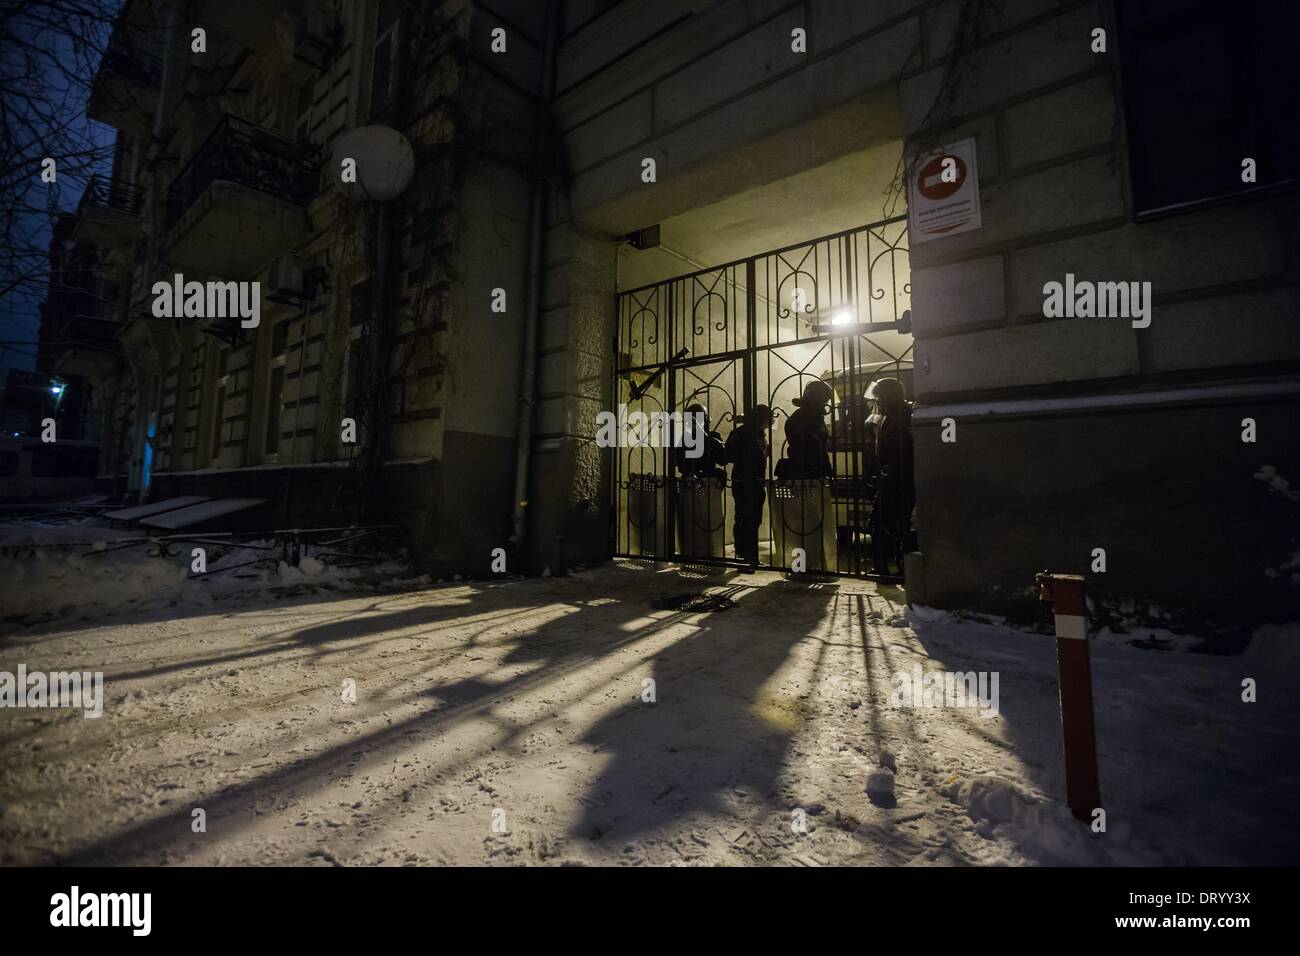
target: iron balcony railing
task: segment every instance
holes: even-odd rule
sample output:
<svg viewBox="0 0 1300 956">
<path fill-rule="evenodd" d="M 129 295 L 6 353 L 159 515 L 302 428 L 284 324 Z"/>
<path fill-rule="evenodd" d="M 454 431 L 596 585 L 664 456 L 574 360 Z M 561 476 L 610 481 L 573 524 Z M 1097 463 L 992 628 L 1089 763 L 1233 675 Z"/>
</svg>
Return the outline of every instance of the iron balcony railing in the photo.
<svg viewBox="0 0 1300 956">
<path fill-rule="evenodd" d="M 117 334 L 123 324 L 125 306 L 121 285 L 94 270 L 68 268 L 56 275 L 45 316 L 45 326 L 54 333 L 45 337 L 67 344 L 61 351 L 75 351 L 78 346 L 87 346 L 96 351 L 117 351 Z"/>
<path fill-rule="evenodd" d="M 120 349 L 117 335 L 122 327 L 121 323 L 98 315 L 75 314 L 65 317 L 57 329 L 57 340 L 64 344 L 57 350 L 67 352 L 81 350 L 100 352 L 117 353 Z"/>
<path fill-rule="evenodd" d="M 81 202 L 82 211 L 88 205 L 118 211 L 134 216 L 140 213 L 143 201 L 143 190 L 139 187 L 123 180 L 95 175 L 89 180 Z"/>
<path fill-rule="evenodd" d="M 77 352 L 89 352 L 115 354 L 120 353 L 120 344 L 117 336 L 122 327 L 121 322 L 109 317 L 113 310 L 102 303 L 77 296 L 67 298 L 51 305 L 47 311 L 43 337 L 51 354 L 65 354 Z"/>
<path fill-rule="evenodd" d="M 318 185 L 318 158 L 315 150 L 284 138 L 267 130 L 227 114 L 173 182 L 168 193 L 168 227 L 174 226 L 186 212 L 214 182 L 227 181 L 279 198 L 305 204 L 316 194 Z"/>
</svg>

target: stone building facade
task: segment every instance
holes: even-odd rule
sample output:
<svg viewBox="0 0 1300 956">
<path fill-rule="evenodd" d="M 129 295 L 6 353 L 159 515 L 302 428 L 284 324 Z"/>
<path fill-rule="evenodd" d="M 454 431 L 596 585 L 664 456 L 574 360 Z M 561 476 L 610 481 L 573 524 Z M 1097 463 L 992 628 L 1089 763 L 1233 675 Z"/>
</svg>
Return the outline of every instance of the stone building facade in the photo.
<svg viewBox="0 0 1300 956">
<path fill-rule="evenodd" d="M 1224 624 L 1293 617 L 1296 606 L 1296 497 L 1274 479 L 1300 475 L 1296 422 L 1300 349 L 1300 169 L 1278 151 L 1294 139 L 1295 96 L 1260 92 L 1255 127 L 1205 127 L 1237 113 L 1197 113 L 1230 85 L 1215 68 L 1282 79 L 1279 88 L 1299 89 L 1274 6 L 1253 4 L 1209 18 L 1202 8 L 1149 23 L 1124 4 L 1036 0 L 1001 3 L 826 0 L 680 3 L 569 4 L 556 104 L 571 166 L 572 204 L 580 221 L 614 236 L 660 222 L 664 246 L 679 242 L 701 266 L 748 254 L 733 240 L 749 231 L 749 254 L 845 228 L 844 209 L 859 204 L 858 223 L 882 219 L 878 169 L 943 144 L 976 139 L 982 227 L 910 246 L 918 548 L 907 586 L 912 599 L 937 606 L 1033 612 L 1033 573 L 1045 567 L 1083 572 L 1098 603 Z M 557 226 L 554 248 L 577 250 L 551 267 L 547 341 L 567 343 L 543 375 L 543 433 L 579 447 L 594 403 L 611 323 L 609 271 L 600 249 Z M 1153 284 L 1153 315 L 1147 329 L 1116 318 L 1045 318 L 1042 289 L 1069 273 L 1095 281 L 1144 280 Z M 619 249 L 616 288 L 627 289 L 692 267 L 641 263 L 648 252 Z M 1187 196 L 1164 197 L 1151 166 L 1173 146 L 1170 180 L 1180 163 L 1191 166 Z M 1242 159 L 1265 149 L 1273 159 L 1267 182 L 1242 183 Z M 659 160 L 656 185 L 638 179 L 644 156 Z M 792 30 L 806 30 L 807 53 L 791 52 Z M 956 442 L 941 441 L 943 420 L 956 421 Z M 1105 550 L 1105 573 L 1093 573 L 1098 548 Z M 1244 420 L 1255 422 L 1254 441 L 1243 441 Z M 836 175 L 846 157 L 853 176 Z"/>
<path fill-rule="evenodd" d="M 144 493 L 143 449 L 155 448 L 147 493 L 236 492 L 274 498 L 278 523 L 322 522 L 346 513 L 402 522 L 418 559 L 433 569 L 486 572 L 491 550 L 516 536 L 520 566 L 553 568 L 609 557 L 617 509 L 609 452 L 596 445 L 597 414 L 619 401 L 614 356 L 620 293 L 907 212 L 905 180 L 915 158 L 969 137 L 976 143 L 980 228 L 910 245 L 910 299 L 918 542 L 908 570 L 908 594 L 921 603 L 1005 611 L 1032 604 L 1032 573 L 1045 567 L 1089 573 L 1098 600 L 1221 621 L 1278 618 L 1296 607 L 1296 415 L 1300 389 L 1300 204 L 1284 138 L 1268 121 L 1287 100 L 1264 103 L 1259 118 L 1187 163 L 1230 165 L 1229 186 L 1207 189 L 1191 167 L 1181 195 L 1152 172 L 1180 131 L 1206 142 L 1196 111 L 1171 109 L 1158 70 L 1232 33 L 1197 17 L 1155 23 L 1100 0 L 639 0 L 197 3 L 131 0 L 91 113 L 120 130 L 115 179 L 140 192 L 139 210 L 96 218 L 83 204 L 77 241 L 96 242 L 126 310 L 118 361 L 102 362 L 94 394 L 104 427 L 102 475 Z M 311 299 L 265 304 L 260 328 L 232 343 L 190 323 L 148 317 L 148 284 L 174 271 L 274 283 L 270 270 L 287 255 L 316 283 Z M 375 121 L 401 129 L 415 149 L 416 179 L 385 217 L 335 189 L 332 148 L 347 130 Z M 1152 323 L 1045 316 L 1042 288 L 1065 278 L 1152 283 Z M 391 273 L 381 297 L 369 288 L 382 233 L 391 229 Z M 1241 18 L 1262 63 L 1285 62 L 1248 10 Z M 242 149 L 264 158 L 219 175 L 202 158 Z M 350 412 L 370 427 L 358 447 L 340 445 L 338 422 Z M 642 249 L 625 238 L 657 224 L 660 245 Z M 1239 177 L 1251 150 L 1267 157 L 1252 184 Z M 208 54 L 190 53 L 190 30 L 207 24 Z M 372 474 L 362 463 L 371 438 L 380 463 Z M 304 163 L 318 178 L 290 188 Z M 366 360 L 378 340 L 387 368 Z M 360 405 L 384 389 L 372 415 Z"/>
<path fill-rule="evenodd" d="M 388 521 L 403 525 L 418 562 L 449 571 L 486 570 L 491 548 L 508 543 L 524 293 L 523 250 L 539 65 L 474 51 L 490 14 L 473 3 L 330 2 L 206 3 L 133 0 L 125 5 L 95 86 L 88 114 L 119 130 L 112 174 L 91 187 L 72 221 L 70 238 L 82 255 L 74 280 L 91 283 L 109 348 L 93 353 L 97 365 L 83 368 L 87 349 L 61 349 L 45 359 L 50 369 L 90 377 L 94 417 L 102 424 L 102 484 L 117 494 L 149 500 L 182 494 L 268 498 L 273 527 Z M 386 204 L 349 198 L 340 188 L 338 142 L 350 129 L 386 125 L 404 133 L 414 152 L 415 178 L 399 198 Z M 257 281 L 261 291 L 260 325 L 248 330 L 231 319 L 153 317 L 153 284 L 179 274 L 187 281 Z M 387 258 L 383 295 L 372 289 L 381 253 Z M 495 289 L 505 289 L 506 312 L 488 311 Z M 524 3 L 522 29 L 539 29 Z M 344 421 L 355 422 L 356 442 L 348 442 Z"/>
</svg>

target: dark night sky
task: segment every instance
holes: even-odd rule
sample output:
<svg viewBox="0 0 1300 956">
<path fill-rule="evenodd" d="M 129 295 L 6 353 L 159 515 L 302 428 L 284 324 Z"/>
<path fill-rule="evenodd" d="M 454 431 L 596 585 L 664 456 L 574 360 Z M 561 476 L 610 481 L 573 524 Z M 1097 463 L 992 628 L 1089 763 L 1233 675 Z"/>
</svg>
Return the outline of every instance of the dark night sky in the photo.
<svg viewBox="0 0 1300 956">
<path fill-rule="evenodd" d="M 35 341 L 39 328 L 39 306 L 45 296 L 44 281 L 22 287 L 0 298 L 0 341 Z M 116 130 L 85 118 L 85 96 L 74 96 L 63 108 L 77 135 L 104 147 L 112 146 Z M 24 369 L 34 367 L 35 347 L 0 347 L 0 386 L 6 377 L 8 368 Z M 47 248 L 52 228 L 52 217 L 46 213 L 32 213 L 27 231 L 33 242 L 43 248 Z M 39 160 L 31 169 L 31 188 L 28 194 L 30 207 L 44 209 L 48 205 L 51 186 L 40 181 Z M 75 210 L 85 183 L 68 181 L 61 184 L 58 194 L 58 208 L 64 211 Z M 50 37 L 56 49 L 69 42 L 68 37 Z"/>
</svg>

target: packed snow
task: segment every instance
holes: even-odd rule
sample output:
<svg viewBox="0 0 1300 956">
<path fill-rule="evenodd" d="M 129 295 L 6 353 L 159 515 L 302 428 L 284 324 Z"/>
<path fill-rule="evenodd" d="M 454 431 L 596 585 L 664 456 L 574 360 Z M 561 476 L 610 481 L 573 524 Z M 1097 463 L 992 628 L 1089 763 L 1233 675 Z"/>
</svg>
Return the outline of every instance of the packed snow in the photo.
<svg viewBox="0 0 1300 956">
<path fill-rule="evenodd" d="M 1065 807 L 1054 639 L 989 619 L 905 605 L 901 590 L 858 581 L 794 582 L 768 572 L 703 579 L 672 569 L 619 564 L 553 578 L 365 591 L 253 592 L 236 601 L 218 592 L 191 602 L 177 566 L 149 557 L 108 581 L 125 596 L 107 618 L 97 611 L 0 625 L 0 668 L 103 670 L 106 700 L 100 720 L 73 711 L 0 708 L 0 863 L 719 865 L 1248 864 L 1300 862 L 1292 816 L 1300 790 L 1295 626 L 1262 629 L 1243 655 L 1200 655 L 1181 634 L 1164 650 L 1113 631 L 1091 641 L 1105 832 L 1074 819 Z M 965 706 L 898 706 L 898 686 L 918 671 L 998 674 L 996 712 Z M 88 559 L 64 556 L 24 580 L 46 593 L 100 578 Z M 162 608 L 160 582 L 182 599 Z M 730 600 L 710 603 L 682 600 L 703 592 Z M 288 569 L 313 581 L 328 568 Z M 1256 681 L 1256 703 L 1243 700 L 1246 679 Z M 157 580 L 133 580 L 157 561 Z M 195 810 L 203 810 L 206 830 L 194 831 Z"/>
<path fill-rule="evenodd" d="M 406 572 L 399 561 L 354 568 L 331 567 L 308 552 L 292 565 L 281 559 L 282 553 L 270 540 L 255 540 L 229 546 L 204 544 L 206 571 L 213 572 L 201 577 L 192 573 L 193 544 L 174 542 L 167 546 L 137 530 L 125 529 L 98 518 L 84 518 L 71 523 L 49 524 L 30 522 L 0 524 L 0 579 L 6 583 L 0 597 L 0 618 L 26 621 L 72 619 L 88 621 L 130 609 L 194 605 L 211 607 L 216 601 L 246 598 L 261 591 L 308 586 L 322 590 L 363 581 L 391 579 Z"/>
</svg>

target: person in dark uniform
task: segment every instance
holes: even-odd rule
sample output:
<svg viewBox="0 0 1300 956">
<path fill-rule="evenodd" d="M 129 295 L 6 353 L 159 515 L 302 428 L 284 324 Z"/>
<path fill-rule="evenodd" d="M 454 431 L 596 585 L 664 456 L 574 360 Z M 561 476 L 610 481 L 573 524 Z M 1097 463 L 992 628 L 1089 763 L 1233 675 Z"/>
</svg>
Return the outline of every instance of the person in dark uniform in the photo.
<svg viewBox="0 0 1300 956">
<path fill-rule="evenodd" d="M 850 392 L 840 405 L 838 432 L 843 442 L 843 450 L 847 451 L 848 478 L 842 485 L 845 507 L 835 509 L 837 545 L 843 555 L 856 548 L 856 535 L 869 533 L 869 506 L 874 500 L 875 460 L 875 424 L 871 416 L 871 406 L 864 392 Z"/>
<path fill-rule="evenodd" d="M 877 573 L 888 574 L 890 561 L 895 561 L 901 574 L 903 549 L 911 528 L 911 515 L 914 501 L 913 445 L 910 427 L 910 408 L 902 383 L 894 378 L 884 378 L 874 382 L 867 396 L 876 406 L 878 418 L 876 434 L 877 499 L 875 529 L 879 542 L 877 549 Z"/>
<path fill-rule="evenodd" d="M 854 479 L 871 478 L 875 473 L 875 423 L 871 418 L 871 407 L 865 394 L 851 394 L 844 401 L 840 418 L 842 431 L 847 445 L 853 457 L 850 467 L 851 475 Z"/>
<path fill-rule="evenodd" d="M 685 478 L 725 478 L 726 452 L 718 432 L 712 430 L 707 410 L 697 402 L 686 407 L 683 425 L 684 434 L 683 447 L 674 450 L 678 472 Z M 686 453 L 688 448 L 701 448 L 701 455 L 693 458 Z M 703 435 L 696 435 L 697 429 Z"/>
<path fill-rule="evenodd" d="M 734 504 L 733 532 L 736 554 L 749 565 L 751 570 L 757 567 L 759 555 L 759 536 L 765 500 L 766 465 L 768 456 L 767 432 L 772 422 L 771 408 L 765 405 L 755 405 L 728 437 L 725 447 L 726 460 L 732 464 L 732 489 Z"/>
<path fill-rule="evenodd" d="M 834 467 L 828 453 L 830 435 L 825 420 L 833 393 L 832 388 L 824 381 L 814 380 L 806 386 L 801 397 L 793 400 L 796 410 L 786 421 L 785 434 L 787 440 L 786 457 L 778 463 L 776 478 L 784 480 L 823 479 L 834 475 Z"/>
</svg>

